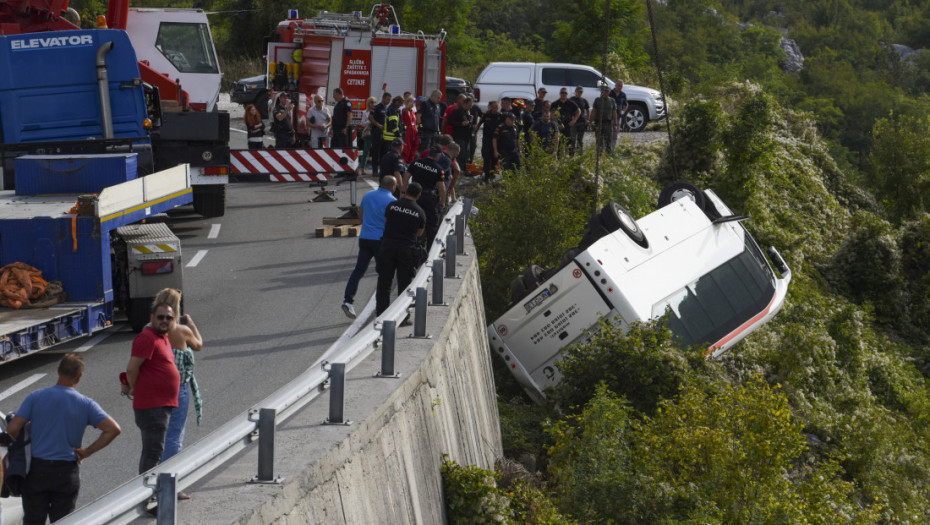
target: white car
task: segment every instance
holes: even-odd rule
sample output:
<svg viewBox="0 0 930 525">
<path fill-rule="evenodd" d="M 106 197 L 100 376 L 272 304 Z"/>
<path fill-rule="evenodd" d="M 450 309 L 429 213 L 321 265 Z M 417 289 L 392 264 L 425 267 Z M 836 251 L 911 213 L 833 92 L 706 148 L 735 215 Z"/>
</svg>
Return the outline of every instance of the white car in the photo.
<svg viewBox="0 0 930 525">
<path fill-rule="evenodd" d="M 600 94 L 600 87 L 606 83 L 612 90 L 616 83 L 595 69 L 584 65 L 559 63 L 495 62 L 490 64 L 482 71 L 474 85 L 474 91 L 476 102 L 483 112 L 487 109 L 488 102 L 506 97 L 532 100 L 536 98 L 538 88 L 547 88 L 547 100 L 554 101 L 558 99 L 560 89 L 567 88 L 570 96 L 574 96 L 574 90 L 578 85 L 583 87 L 583 97 L 591 104 Z M 625 117 L 624 126 L 631 131 L 642 131 L 648 122 L 666 118 L 666 104 L 659 91 L 646 87 L 624 84 L 623 90 L 629 103 L 629 108 Z"/>
<path fill-rule="evenodd" d="M 564 347 L 587 340 L 589 333 L 603 317 L 625 328 L 632 322 L 659 318 L 669 311 L 668 326 L 682 346 L 703 345 L 708 355 L 718 356 L 775 316 L 784 303 L 792 273 L 774 247 L 766 252 L 781 276 L 777 275 L 741 221 L 747 217 L 734 215 L 711 190 L 701 191 L 687 183 L 676 183 L 663 191 L 658 210 L 636 221 L 619 205 L 612 203 L 591 218 L 589 231 L 578 248 L 565 254 L 561 268 L 547 271 L 532 266 L 511 284 L 515 302 L 507 312 L 487 327 L 492 352 L 500 356 L 527 392 L 536 400 L 544 399 L 544 390 L 558 383 L 561 377 L 556 364 Z"/>
</svg>

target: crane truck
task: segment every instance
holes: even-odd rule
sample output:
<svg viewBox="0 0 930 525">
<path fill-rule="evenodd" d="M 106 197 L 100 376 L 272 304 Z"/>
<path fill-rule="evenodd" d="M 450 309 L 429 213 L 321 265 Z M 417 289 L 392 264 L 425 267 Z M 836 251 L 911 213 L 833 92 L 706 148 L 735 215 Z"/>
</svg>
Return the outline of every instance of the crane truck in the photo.
<svg viewBox="0 0 930 525">
<path fill-rule="evenodd" d="M 157 291 L 166 287 L 181 288 L 181 247 L 178 239 L 165 224 L 150 220 L 165 211 L 194 201 L 190 165 L 182 163 L 165 170 L 155 170 L 161 144 L 155 137 L 165 122 L 158 89 L 142 81 L 137 57 L 125 30 L 104 29 L 15 32 L 7 11 L 2 11 L 0 42 L 0 157 L 5 187 L 0 193 L 0 270 L 16 263 L 42 271 L 42 279 L 60 282 L 65 302 L 34 309 L 0 307 L 0 364 L 112 327 L 115 309 L 125 312 L 132 328 L 140 330 L 149 319 L 149 304 Z"/>
<path fill-rule="evenodd" d="M 160 102 L 148 108 L 152 125 L 145 143 L 138 159 L 139 170 L 144 174 L 167 169 L 182 163 L 190 164 L 194 211 L 207 218 L 222 216 L 225 212 L 230 159 L 229 148 L 229 114 L 215 110 L 220 82 L 220 72 L 205 13 L 200 10 L 154 9 L 129 9 L 129 0 L 110 0 L 104 22 L 108 28 L 129 31 L 129 46 L 135 50 L 139 73 L 135 78 L 149 94 L 157 91 L 159 95 L 148 98 Z M 63 99 L 51 97 L 44 100 L 35 99 L 43 111 L 27 116 L 35 122 L 18 121 L 19 116 L 8 108 L 3 117 L 4 134 L 0 139 L 0 170 L 0 189 L 13 189 L 16 180 L 14 158 L 20 155 L 47 151 L 49 144 L 78 141 L 65 147 L 70 153 L 99 152 L 100 143 L 91 144 L 88 138 L 103 139 L 132 138 L 117 126 L 115 130 L 100 128 L 93 130 L 85 126 L 59 126 L 56 121 L 62 113 L 76 112 L 77 108 L 64 107 Z M 68 0 L 0 0 L 0 35 L 33 35 L 32 39 L 58 40 L 64 37 L 57 32 L 78 30 L 80 22 L 77 12 L 68 6 Z M 194 63 L 192 72 L 179 72 L 164 55 L 174 45 L 183 58 L 185 50 Z M 183 48 L 177 47 L 177 41 L 185 41 L 185 31 L 192 31 L 199 38 Z M 55 85 L 41 85 L 22 78 L 39 91 Z M 23 71 L 7 71 L 14 78 L 24 77 Z M 42 66 L 54 70 L 60 65 L 49 61 Z M 183 89 L 189 85 L 193 94 Z"/>
</svg>

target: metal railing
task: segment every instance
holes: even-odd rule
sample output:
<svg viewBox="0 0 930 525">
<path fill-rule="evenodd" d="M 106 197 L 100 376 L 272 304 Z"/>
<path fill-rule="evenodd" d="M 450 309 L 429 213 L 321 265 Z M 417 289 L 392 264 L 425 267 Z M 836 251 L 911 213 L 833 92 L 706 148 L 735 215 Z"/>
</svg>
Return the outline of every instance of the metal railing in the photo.
<svg viewBox="0 0 930 525">
<path fill-rule="evenodd" d="M 67 516 L 57 523 L 86 525 L 127 523 L 146 514 L 148 503 L 157 496 L 158 508 L 158 525 L 176 523 L 175 493 L 196 482 L 243 450 L 255 440 L 259 441 L 259 474 L 253 481 L 266 483 L 275 481 L 273 471 L 273 430 L 275 424 L 286 420 L 329 388 L 331 392 L 329 423 L 343 424 L 340 405 L 345 373 L 353 368 L 374 351 L 376 341 L 385 334 L 382 349 L 382 375 L 393 376 L 393 329 L 407 316 L 407 307 L 417 299 L 414 323 L 414 338 L 425 331 L 426 283 L 433 274 L 434 300 L 441 294 L 442 278 L 441 261 L 445 266 L 445 277 L 455 277 L 455 256 L 463 253 L 464 231 L 472 206 L 471 199 L 460 199 L 452 206 L 443 219 L 426 262 L 420 267 L 411 283 L 384 312 L 342 345 L 330 347 L 309 369 L 263 400 L 171 458 Z"/>
</svg>

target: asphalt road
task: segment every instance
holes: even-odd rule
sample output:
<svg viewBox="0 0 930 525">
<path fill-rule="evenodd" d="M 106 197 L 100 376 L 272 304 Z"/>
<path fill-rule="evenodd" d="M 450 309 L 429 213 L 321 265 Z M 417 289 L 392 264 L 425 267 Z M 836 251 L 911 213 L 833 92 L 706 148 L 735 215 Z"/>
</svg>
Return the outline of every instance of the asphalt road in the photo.
<svg viewBox="0 0 930 525">
<path fill-rule="evenodd" d="M 325 216 L 338 216 L 349 201 L 347 185 L 339 186 L 337 203 L 310 203 L 311 190 L 306 183 L 251 183 L 229 185 L 227 213 L 224 217 L 206 220 L 194 214 L 189 206 L 172 210 L 168 224 L 182 242 L 184 266 L 184 306 L 204 336 L 204 348 L 197 356 L 196 376 L 204 397 L 203 426 L 197 427 L 192 403 L 184 443 L 188 446 L 256 403 L 307 368 L 352 325 L 340 308 L 344 286 L 356 258 L 356 238 L 314 238 L 314 230 Z M 83 351 L 87 369 L 77 389 L 96 400 L 121 425 L 123 433 L 107 448 L 85 461 L 81 468 L 82 486 L 79 507 L 136 476 L 141 445 L 139 432 L 134 423 L 130 400 L 119 395 L 118 374 L 125 370 L 134 334 L 124 322 L 114 327 L 93 337 L 21 358 L 0 367 L 0 412 L 15 411 L 28 393 L 55 383 L 57 363 L 64 352 Z M 376 277 L 372 266 L 361 284 L 355 303 L 359 311 L 373 294 Z M 233 129 L 232 147 L 245 147 L 244 134 Z M 94 440 L 98 432 L 90 427 L 85 434 L 85 446 Z M 360 182 L 358 199 L 370 186 Z"/>
</svg>

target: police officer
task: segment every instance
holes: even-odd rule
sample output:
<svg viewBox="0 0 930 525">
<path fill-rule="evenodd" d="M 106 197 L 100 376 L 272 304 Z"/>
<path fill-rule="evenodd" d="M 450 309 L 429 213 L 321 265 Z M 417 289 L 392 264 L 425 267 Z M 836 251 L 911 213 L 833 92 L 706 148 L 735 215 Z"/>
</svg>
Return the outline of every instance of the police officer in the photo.
<svg viewBox="0 0 930 525">
<path fill-rule="evenodd" d="M 519 137 L 519 132 L 515 124 L 515 118 L 512 113 L 508 112 L 503 114 L 504 122 L 498 126 L 493 135 L 492 142 L 494 158 L 500 160 L 501 168 L 505 170 L 512 170 L 520 166 Z"/>
<path fill-rule="evenodd" d="M 345 96 L 341 88 L 335 88 L 333 91 L 333 97 L 336 103 L 333 109 L 332 122 L 332 132 L 331 147 L 336 148 L 349 148 L 348 124 L 351 119 L 352 105 Z"/>
<path fill-rule="evenodd" d="M 499 108 L 499 103 L 493 100 L 488 103 L 488 109 L 481 118 L 478 125 L 482 130 L 482 146 L 481 153 L 484 160 L 484 164 L 483 168 L 485 181 L 489 182 L 494 179 L 494 173 L 496 169 L 497 161 L 494 155 L 494 149 L 492 143 L 493 135 L 497 128 L 503 121 Z"/>
<path fill-rule="evenodd" d="M 285 149 L 293 147 L 294 141 L 294 130 L 291 119 L 291 114 L 293 110 L 293 105 L 289 100 L 288 93 L 281 93 L 278 97 L 272 115 L 272 121 L 271 130 L 275 138 L 275 149 Z"/>
<path fill-rule="evenodd" d="M 553 113 L 553 120 L 557 122 L 559 127 L 560 132 L 563 136 L 560 142 L 567 145 L 568 151 L 570 155 L 574 154 L 573 144 L 571 142 L 571 136 L 573 128 L 580 117 L 581 112 L 579 108 L 572 100 L 568 98 L 568 88 L 562 87 L 559 94 L 559 99 L 551 104 L 550 109 Z"/>
<path fill-rule="evenodd" d="M 614 137 L 617 129 L 619 128 L 616 101 L 610 96 L 610 87 L 604 84 L 601 88 L 601 96 L 595 100 L 589 114 L 589 120 L 595 128 L 596 146 L 601 151 L 605 151 L 609 153 L 613 151 L 613 146 L 612 137 Z"/>
<path fill-rule="evenodd" d="M 403 156 L 404 140 L 398 137 L 393 139 L 390 146 L 392 148 L 382 157 L 380 169 L 379 185 L 385 176 L 393 176 L 398 181 L 403 181 L 403 177 L 406 171 L 406 164 L 404 163 Z"/>
<path fill-rule="evenodd" d="M 440 108 L 440 103 L 442 92 L 434 89 L 429 98 L 421 103 L 418 108 L 417 115 L 419 126 L 418 134 L 420 139 L 420 144 L 418 148 L 418 152 L 422 152 L 432 144 L 432 140 L 439 132 L 441 119 L 443 115 Z"/>
<path fill-rule="evenodd" d="M 385 211 L 385 225 L 379 253 L 376 259 L 376 266 L 378 277 L 376 292 L 376 315 L 381 315 L 390 304 L 391 289 L 395 274 L 397 275 L 399 295 L 409 285 L 415 274 L 415 259 L 419 236 L 423 234 L 426 223 L 426 213 L 416 202 L 420 196 L 421 188 L 419 184 L 411 182 L 399 199 L 389 204 Z"/>
<path fill-rule="evenodd" d="M 373 175 L 377 177 L 380 175 L 380 162 L 387 148 L 384 144 L 383 133 L 385 128 L 387 113 L 387 109 L 391 102 L 392 95 L 389 93 L 383 93 L 381 102 L 372 109 L 369 115 L 369 121 L 371 125 L 371 143 L 370 154 L 373 171 Z"/>
<path fill-rule="evenodd" d="M 428 151 L 428 156 L 424 158 L 418 158 L 409 166 L 406 180 L 418 183 L 422 189 L 422 193 L 419 198 L 419 204 L 426 214 L 426 236 L 427 250 L 430 249 L 439 227 L 441 210 L 446 200 L 446 188 L 445 181 L 448 175 L 440 166 L 438 161 L 443 152 L 441 147 L 437 144 L 433 144 Z"/>
<path fill-rule="evenodd" d="M 583 143 L 584 133 L 587 127 L 586 118 L 590 110 L 590 106 L 588 102 L 583 96 L 584 87 L 579 85 L 575 87 L 574 96 L 568 98 L 580 108 L 581 112 L 579 116 L 571 130 L 571 138 L 570 151 L 572 154 L 576 152 L 580 154 L 583 153 Z"/>
</svg>

